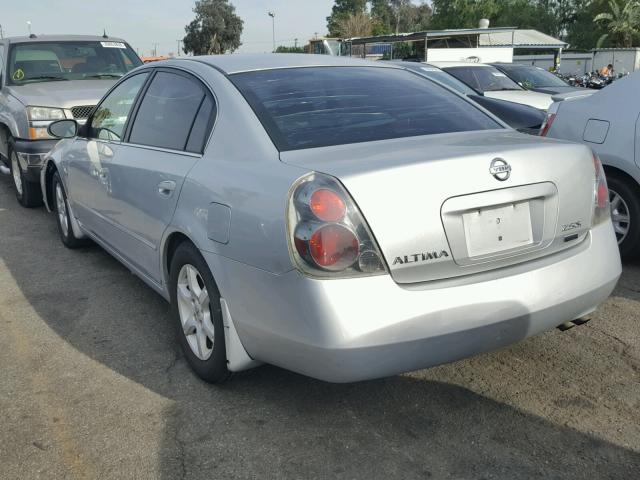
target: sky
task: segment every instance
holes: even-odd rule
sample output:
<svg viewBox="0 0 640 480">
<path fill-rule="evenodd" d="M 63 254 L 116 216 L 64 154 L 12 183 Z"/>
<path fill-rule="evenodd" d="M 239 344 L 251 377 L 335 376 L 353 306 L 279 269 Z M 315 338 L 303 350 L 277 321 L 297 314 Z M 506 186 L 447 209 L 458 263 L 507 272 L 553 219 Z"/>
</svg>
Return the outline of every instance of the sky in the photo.
<svg viewBox="0 0 640 480">
<path fill-rule="evenodd" d="M 157 43 L 157 53 L 161 55 L 178 52 L 178 39 L 184 38 L 184 26 L 192 20 L 195 0 L 1 0 L 0 22 L 4 36 L 26 35 L 28 31 L 27 21 L 31 21 L 33 34 L 102 34 L 104 28 L 108 35 L 124 38 L 142 56 L 149 55 Z M 326 18 L 330 13 L 334 0 L 231 0 L 238 14 L 244 21 L 241 52 L 249 53 L 270 52 L 272 48 L 272 20 L 268 15 L 268 10 L 275 13 L 276 45 L 294 45 L 295 39 L 303 46 L 316 32 L 320 35 L 326 34 Z"/>
</svg>

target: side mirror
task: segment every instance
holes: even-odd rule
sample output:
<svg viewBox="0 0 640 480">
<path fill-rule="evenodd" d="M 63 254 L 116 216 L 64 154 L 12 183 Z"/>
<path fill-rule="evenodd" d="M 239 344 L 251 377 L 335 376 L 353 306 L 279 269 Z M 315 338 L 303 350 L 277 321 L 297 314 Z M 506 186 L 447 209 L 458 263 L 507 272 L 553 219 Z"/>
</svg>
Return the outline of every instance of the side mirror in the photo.
<svg viewBox="0 0 640 480">
<path fill-rule="evenodd" d="M 65 138 L 72 138 L 77 136 L 78 130 L 78 125 L 76 120 L 70 119 L 65 119 L 53 122 L 48 126 L 47 131 L 51 137 L 62 139 Z"/>
</svg>

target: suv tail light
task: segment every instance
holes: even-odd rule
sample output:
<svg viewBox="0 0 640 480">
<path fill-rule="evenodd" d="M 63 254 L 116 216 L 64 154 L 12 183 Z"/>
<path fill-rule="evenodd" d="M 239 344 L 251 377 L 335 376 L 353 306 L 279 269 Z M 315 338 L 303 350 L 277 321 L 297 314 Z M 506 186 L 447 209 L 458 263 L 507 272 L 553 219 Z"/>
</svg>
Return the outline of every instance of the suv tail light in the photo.
<svg viewBox="0 0 640 480">
<path fill-rule="evenodd" d="M 601 161 L 595 152 L 593 152 L 593 159 L 595 171 L 594 196 L 594 209 L 592 221 L 592 226 L 602 223 L 610 218 L 610 212 L 609 193 L 605 175 Z"/>
<path fill-rule="evenodd" d="M 320 173 L 313 173 L 298 180 L 292 188 L 288 206 L 288 225 L 290 252 L 295 265 L 304 273 L 310 276 L 325 278 L 335 278 L 376 275 L 388 273 L 383 258 L 369 228 L 357 207 L 345 189 L 335 178 Z"/>
</svg>

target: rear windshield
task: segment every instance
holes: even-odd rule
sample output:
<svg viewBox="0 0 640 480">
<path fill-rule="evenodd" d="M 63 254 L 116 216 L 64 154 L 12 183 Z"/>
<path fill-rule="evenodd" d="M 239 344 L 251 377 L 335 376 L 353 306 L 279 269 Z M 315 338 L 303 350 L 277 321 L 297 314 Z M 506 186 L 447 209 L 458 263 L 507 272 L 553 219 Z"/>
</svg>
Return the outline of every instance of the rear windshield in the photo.
<svg viewBox="0 0 640 480">
<path fill-rule="evenodd" d="M 526 88 L 559 87 L 565 87 L 569 85 L 553 74 L 540 68 L 532 66 L 524 66 L 520 67 L 516 66 L 510 66 L 504 68 L 504 69 L 510 77 L 521 85 Z"/>
<path fill-rule="evenodd" d="M 443 133 L 503 128 L 498 123 L 468 102 L 444 88 L 405 70 L 377 67 L 310 67 L 249 72 L 231 75 L 231 79 L 250 104 L 279 150 L 283 151 Z"/>
<path fill-rule="evenodd" d="M 464 95 L 478 95 L 478 92 L 474 90 L 453 76 L 443 71 L 433 67 L 420 67 L 422 74 L 429 78 L 441 83 L 442 83 Z"/>
<path fill-rule="evenodd" d="M 493 67 L 486 66 L 478 67 L 471 66 L 469 67 L 449 67 L 444 70 L 473 88 L 483 92 L 496 91 L 523 90 L 520 86 L 508 77 L 502 72 Z"/>
<path fill-rule="evenodd" d="M 9 57 L 9 81 L 15 85 L 39 82 L 71 80 L 117 78 L 122 76 L 143 63 L 127 43 L 106 40 L 102 41 L 35 42 L 12 45 Z"/>
</svg>

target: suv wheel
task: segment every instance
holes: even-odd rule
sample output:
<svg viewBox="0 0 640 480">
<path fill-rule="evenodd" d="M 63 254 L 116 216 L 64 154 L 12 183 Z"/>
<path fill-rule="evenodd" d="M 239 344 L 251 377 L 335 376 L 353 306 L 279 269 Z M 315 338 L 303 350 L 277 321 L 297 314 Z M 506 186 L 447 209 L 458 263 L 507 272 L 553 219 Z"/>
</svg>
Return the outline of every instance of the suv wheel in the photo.
<svg viewBox="0 0 640 480">
<path fill-rule="evenodd" d="M 220 383 L 228 379 L 231 375 L 227 368 L 226 349 L 219 292 L 206 262 L 196 247 L 187 241 L 178 246 L 171 261 L 169 286 L 171 298 L 171 309 L 180 345 L 188 363 L 198 376 L 207 382 Z"/>
<path fill-rule="evenodd" d="M 624 260 L 633 260 L 640 257 L 640 193 L 635 185 L 631 185 L 629 181 L 614 175 L 612 175 L 607 178 L 610 193 L 611 213 L 612 220 L 621 255 Z"/>
<path fill-rule="evenodd" d="M 9 147 L 9 153 L 11 174 L 13 181 L 17 200 L 23 207 L 30 208 L 36 207 L 42 205 L 42 195 L 40 185 L 39 183 L 31 182 L 27 180 L 20 166 L 18 156 L 10 142 Z"/>
</svg>

